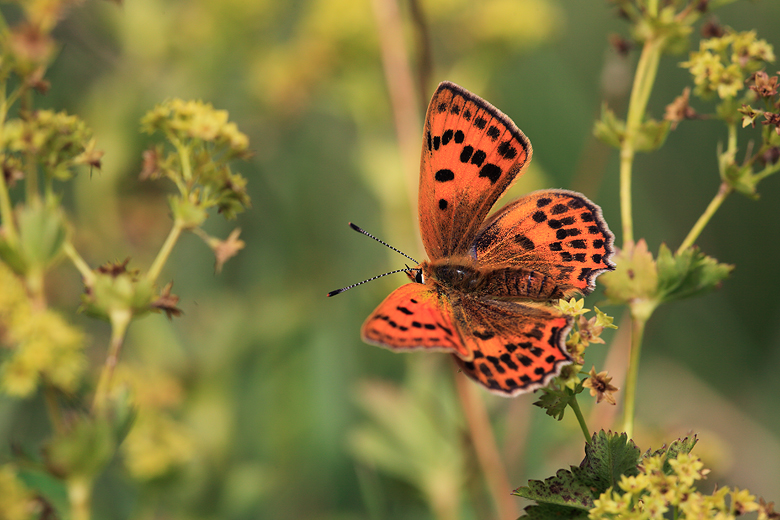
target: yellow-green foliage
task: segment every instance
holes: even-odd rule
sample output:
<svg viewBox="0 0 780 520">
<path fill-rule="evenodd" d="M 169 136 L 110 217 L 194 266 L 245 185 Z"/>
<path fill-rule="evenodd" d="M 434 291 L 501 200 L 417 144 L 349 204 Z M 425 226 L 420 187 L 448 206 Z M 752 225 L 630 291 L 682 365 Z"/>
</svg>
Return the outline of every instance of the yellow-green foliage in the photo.
<svg viewBox="0 0 780 520">
<path fill-rule="evenodd" d="M 0 263 L 0 307 L 0 341 L 11 350 L 7 353 L 0 369 L 0 387 L 6 393 L 19 397 L 30 396 L 36 389 L 43 377 L 49 384 L 68 392 L 75 391 L 86 366 L 86 359 L 84 355 L 84 335 L 82 331 L 69 323 L 58 313 L 49 309 L 37 310 L 30 305 L 21 282 L 4 264 Z"/>
</svg>

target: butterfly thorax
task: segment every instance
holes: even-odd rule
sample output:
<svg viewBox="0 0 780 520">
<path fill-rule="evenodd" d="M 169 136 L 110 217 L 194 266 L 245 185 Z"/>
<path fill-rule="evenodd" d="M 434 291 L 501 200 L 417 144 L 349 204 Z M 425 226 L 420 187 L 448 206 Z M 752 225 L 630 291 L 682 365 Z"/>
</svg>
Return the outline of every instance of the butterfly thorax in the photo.
<svg viewBox="0 0 780 520">
<path fill-rule="evenodd" d="M 494 299 L 526 299 L 545 301 L 561 298 L 574 291 L 562 285 L 550 276 L 527 268 L 508 266 L 480 266 L 476 259 L 467 258 L 449 258 L 420 264 L 425 282 L 449 293 L 457 292 L 476 297 L 488 297 Z"/>
</svg>

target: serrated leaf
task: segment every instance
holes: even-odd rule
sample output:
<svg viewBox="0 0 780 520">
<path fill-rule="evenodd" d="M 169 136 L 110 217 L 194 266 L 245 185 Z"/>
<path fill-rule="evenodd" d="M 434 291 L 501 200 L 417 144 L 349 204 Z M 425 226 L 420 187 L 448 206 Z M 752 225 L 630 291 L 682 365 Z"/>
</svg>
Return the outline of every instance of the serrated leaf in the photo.
<svg viewBox="0 0 780 520">
<path fill-rule="evenodd" d="M 657 289 L 658 277 L 655 263 L 644 239 L 640 239 L 636 244 L 627 242 L 614 258 L 616 269 L 601 275 L 598 281 L 606 286 L 605 294 L 613 303 L 627 303 L 637 299 L 651 299 L 655 297 Z"/>
<path fill-rule="evenodd" d="M 594 496 L 591 488 L 579 481 L 572 471 L 561 469 L 555 475 L 542 481 L 536 480 L 530 480 L 528 486 L 521 487 L 515 490 L 512 494 L 543 503 L 578 508 L 586 511 L 592 509 Z"/>
<path fill-rule="evenodd" d="M 606 491 L 609 487 L 617 485 L 622 475 L 635 476 L 639 473 L 638 465 L 640 460 L 640 451 L 634 443 L 628 439 L 626 433 L 603 432 L 603 430 L 593 434 L 592 441 L 585 446 L 586 455 L 579 467 L 572 468 L 573 473 L 582 484 L 597 489 L 597 496 Z"/>
<path fill-rule="evenodd" d="M 579 466 L 567 470 L 561 469 L 554 476 L 542 481 L 529 481 L 528 486 L 518 488 L 512 494 L 537 501 L 538 505 L 526 508 L 527 517 L 534 519 L 571 518 L 584 518 L 589 510 L 594 507 L 594 500 L 610 487 L 616 485 L 623 475 L 635 476 L 639 473 L 640 451 L 625 433 L 602 432 L 593 433 L 592 441 L 585 446 L 585 457 Z"/>
<path fill-rule="evenodd" d="M 534 402 L 533 405 L 544 409 L 546 414 L 560 421 L 563 417 L 566 408 L 576 395 L 582 391 L 581 386 L 577 392 L 567 387 L 560 389 L 553 387 L 541 388 L 542 393 L 538 401 Z"/>
<path fill-rule="evenodd" d="M 671 128 L 671 121 L 658 121 L 650 118 L 641 125 L 637 133 L 634 145 L 634 149 L 637 151 L 647 152 L 655 150 L 662 146 Z"/>
<path fill-rule="evenodd" d="M 656 264 L 658 273 L 658 296 L 661 301 L 668 301 L 690 297 L 716 288 L 729 274 L 734 267 L 733 265 L 719 263 L 713 258 L 705 255 L 696 247 L 692 247 L 674 256 L 666 245 L 662 244 L 660 248 Z"/>
<path fill-rule="evenodd" d="M 538 505 L 532 505 L 525 508 L 526 514 L 521 518 L 526 518 L 532 520 L 584 520 L 588 518 L 588 511 L 575 508 L 550 504 L 542 504 Z"/>
<path fill-rule="evenodd" d="M 616 148 L 620 148 L 625 135 L 625 122 L 616 118 L 614 112 L 604 103 L 602 107 L 601 119 L 595 122 L 593 132 L 595 137 L 605 143 Z"/>
<path fill-rule="evenodd" d="M 664 473 L 668 475 L 672 473 L 673 471 L 668 461 L 671 459 L 675 459 L 682 453 L 687 454 L 691 451 L 698 441 L 697 435 L 675 440 L 667 447 L 665 445 L 655 451 L 646 453 L 642 458 L 653 457 L 661 455 L 666 455 L 663 469 Z"/>
</svg>

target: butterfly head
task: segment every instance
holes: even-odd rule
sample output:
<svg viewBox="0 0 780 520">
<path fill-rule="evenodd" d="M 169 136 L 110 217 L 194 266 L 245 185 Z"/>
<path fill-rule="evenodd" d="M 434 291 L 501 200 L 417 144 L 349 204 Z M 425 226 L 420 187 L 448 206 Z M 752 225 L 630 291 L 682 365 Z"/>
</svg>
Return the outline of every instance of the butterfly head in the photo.
<svg viewBox="0 0 780 520">
<path fill-rule="evenodd" d="M 407 264 L 407 269 L 405 272 L 412 282 L 423 284 L 425 283 L 425 277 L 423 269 L 422 264 L 421 264 L 411 269 Z"/>
</svg>

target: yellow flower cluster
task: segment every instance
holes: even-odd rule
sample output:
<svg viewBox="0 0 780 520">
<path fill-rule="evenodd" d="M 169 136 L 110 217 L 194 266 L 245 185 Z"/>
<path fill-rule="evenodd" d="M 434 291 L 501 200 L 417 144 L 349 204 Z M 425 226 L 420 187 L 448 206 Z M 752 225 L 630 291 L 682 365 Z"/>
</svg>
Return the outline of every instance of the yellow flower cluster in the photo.
<svg viewBox="0 0 780 520">
<path fill-rule="evenodd" d="M 72 174 L 70 167 L 78 165 L 100 166 L 101 152 L 94 149 L 95 143 L 91 131 L 83 120 L 74 115 L 48 110 L 38 110 L 31 114 L 29 118 L 9 120 L 4 126 L 3 139 L 4 147 L 14 152 L 34 155 L 38 157 L 48 172 L 63 180 L 70 178 Z"/>
<path fill-rule="evenodd" d="M 32 492 L 25 487 L 19 480 L 16 475 L 16 470 L 12 465 L 7 464 L 0 466 L 0 520 L 25 520 L 37 517 L 36 513 L 40 513 L 38 505 Z"/>
<path fill-rule="evenodd" d="M 42 377 L 50 384 L 67 392 L 75 391 L 86 366 L 84 351 L 84 334 L 77 328 L 68 323 L 58 314 L 50 310 L 36 310 L 31 307 L 22 284 L 4 263 L 0 263 L 0 312 L 0 343 L 10 348 L 10 354 L 0 366 L 0 388 L 6 393 L 19 397 L 25 397 L 33 394 Z"/>
<path fill-rule="evenodd" d="M 724 36 L 701 40 L 699 50 L 690 54 L 689 60 L 679 65 L 688 69 L 694 78 L 695 88 L 694 93 L 701 97 L 708 97 L 715 93 L 722 99 L 733 98 L 744 88 L 747 77 L 775 59 L 773 47 L 764 40 L 758 39 L 755 30 L 744 32 L 726 32 Z"/>
<path fill-rule="evenodd" d="M 211 104 L 200 101 L 184 101 L 177 98 L 162 103 L 145 115 L 141 122 L 144 132 L 152 133 L 157 130 L 161 130 L 167 134 L 169 133 L 179 139 L 193 138 L 201 141 L 227 145 L 232 153 L 241 154 L 246 152 L 249 144 L 247 136 L 239 131 L 235 123 L 228 121 L 228 112 L 224 110 L 215 110 Z"/>
<path fill-rule="evenodd" d="M 575 325 L 566 342 L 567 348 L 575 363 L 565 367 L 561 374 L 562 385 L 572 388 L 580 382 L 579 373 L 584 362 L 584 351 L 592 343 L 604 344 L 601 334 L 605 328 L 617 329 L 617 326 L 613 324 L 613 319 L 597 308 L 594 308 L 596 315 L 588 319 L 584 316 L 591 310 L 584 307 L 584 299 L 572 298 L 570 300 L 560 299 L 555 306 L 564 314 L 575 318 Z"/>
<path fill-rule="evenodd" d="M 615 519 L 642 519 L 659 518 L 671 510 L 675 519 L 698 519 L 729 520 L 747 512 L 758 511 L 758 520 L 768 520 L 773 516 L 772 505 L 759 502 L 747 490 L 725 487 L 717 489 L 710 495 L 705 495 L 695 489 L 695 485 L 698 480 L 704 479 L 709 472 L 695 455 L 681 453 L 674 459 L 668 459 L 666 454 L 647 457 L 643 460 L 638 476 L 623 475 L 617 489 L 611 488 L 594 501 L 595 507 L 588 512 L 590 520 Z"/>
<path fill-rule="evenodd" d="M 124 454 L 124 462 L 131 475 L 140 480 L 147 480 L 160 477 L 191 460 L 195 452 L 195 448 L 192 436 L 186 426 L 172 417 L 169 411 L 180 407 L 183 394 L 183 389 L 176 378 L 162 371 L 148 368 L 138 369 L 123 365 L 117 369 L 112 387 L 113 393 L 129 390 L 134 408 L 137 409 L 137 416 L 130 432 L 121 447 Z"/>
</svg>

